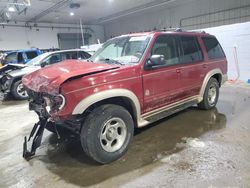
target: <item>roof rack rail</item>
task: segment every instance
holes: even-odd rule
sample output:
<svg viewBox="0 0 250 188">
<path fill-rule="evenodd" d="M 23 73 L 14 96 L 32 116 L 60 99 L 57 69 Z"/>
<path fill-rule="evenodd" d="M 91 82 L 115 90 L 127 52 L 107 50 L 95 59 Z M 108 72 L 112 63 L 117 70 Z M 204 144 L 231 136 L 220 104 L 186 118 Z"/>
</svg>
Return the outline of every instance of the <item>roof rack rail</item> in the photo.
<svg viewBox="0 0 250 188">
<path fill-rule="evenodd" d="M 158 30 L 161 31 L 166 31 L 181 32 L 193 32 L 205 34 L 206 32 L 203 30 L 184 30 L 180 28 L 165 28 L 163 29 Z"/>
<path fill-rule="evenodd" d="M 180 32 L 184 31 L 180 28 L 162 28 L 164 29 L 160 29 L 160 31 L 169 31 Z"/>
<path fill-rule="evenodd" d="M 189 31 L 192 32 L 205 33 L 207 33 L 203 30 L 191 30 L 193 31 Z"/>
</svg>

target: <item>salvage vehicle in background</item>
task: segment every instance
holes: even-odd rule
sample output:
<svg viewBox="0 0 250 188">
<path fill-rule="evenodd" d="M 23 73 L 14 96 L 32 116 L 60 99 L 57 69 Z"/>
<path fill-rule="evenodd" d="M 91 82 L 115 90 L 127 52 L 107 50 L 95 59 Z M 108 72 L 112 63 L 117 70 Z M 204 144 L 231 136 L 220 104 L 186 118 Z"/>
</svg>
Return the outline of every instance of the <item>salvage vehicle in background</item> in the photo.
<svg viewBox="0 0 250 188">
<path fill-rule="evenodd" d="M 54 64 L 62 61 L 68 59 L 86 59 L 92 56 L 88 53 L 82 50 L 78 49 L 71 49 L 73 50 L 56 51 L 52 52 L 48 52 L 40 55 L 25 64 L 10 64 L 3 66 L 5 67 L 0 68 L 0 92 L 4 93 L 5 96 L 9 94 L 10 92 L 15 99 L 27 99 L 28 97 L 27 93 L 24 88 L 21 80 L 24 75 L 32 72 L 48 65 Z"/>
<path fill-rule="evenodd" d="M 101 42 L 100 44 L 95 44 L 89 45 L 81 46 L 81 50 L 82 49 L 86 52 L 87 52 L 92 55 L 99 49 L 102 47 L 102 46 Z"/>
<path fill-rule="evenodd" d="M 6 52 L 1 64 L 3 65 L 10 64 L 25 64 L 42 53 L 39 49 L 32 49 L 28 50 L 22 50 L 16 51 Z"/>
<path fill-rule="evenodd" d="M 73 60 L 41 69 L 23 77 L 23 82 L 30 98 L 29 108 L 37 113 L 39 117 L 39 122 L 33 126 L 29 139 L 33 138 L 31 152 L 27 148 L 27 140 L 25 136 L 23 158 L 30 159 L 35 153 L 36 149 L 40 146 L 44 129 L 51 130 L 53 126 L 56 133 L 57 128 L 63 127 L 73 132 L 80 137 L 82 147 L 86 154 L 96 161 L 103 164 L 109 163 L 121 157 L 126 151 L 133 138 L 134 129 L 142 127 L 198 103 L 198 108 L 207 110 L 216 106 L 219 95 L 219 88 L 227 80 L 227 61 L 223 50 L 215 37 L 203 32 L 186 32 L 179 29 L 175 31 L 158 31 L 125 35 L 108 40 L 85 64 L 77 63 Z"/>
</svg>

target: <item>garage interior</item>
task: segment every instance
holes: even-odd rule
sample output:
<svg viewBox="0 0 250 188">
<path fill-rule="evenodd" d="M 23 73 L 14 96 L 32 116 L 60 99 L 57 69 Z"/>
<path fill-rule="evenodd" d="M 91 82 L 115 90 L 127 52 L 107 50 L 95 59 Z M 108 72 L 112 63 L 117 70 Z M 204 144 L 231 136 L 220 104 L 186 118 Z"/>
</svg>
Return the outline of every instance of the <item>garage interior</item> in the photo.
<svg viewBox="0 0 250 188">
<path fill-rule="evenodd" d="M 130 0 L 126 1 L 116 0 L 6 0 L 0 0 L 0 52 L 37 48 L 43 51 L 74 49 L 104 43 L 110 39 L 124 34 L 172 28 L 180 28 L 185 31 L 204 31 L 215 36 L 221 44 L 228 61 L 228 81 L 221 87 L 219 100 L 216 107 L 207 111 L 199 110 L 195 106 L 182 111 L 154 123 L 147 127 L 136 130 L 133 142 L 125 155 L 116 161 L 106 165 L 99 165 L 88 158 L 83 152 L 78 140 L 73 139 L 70 137 L 58 139 L 56 135 L 45 131 L 42 144 L 35 157 L 29 161 L 24 160 L 22 156 L 24 136 L 29 134 L 32 127 L 38 119 L 34 111 L 29 111 L 27 100 L 1 99 L 0 104 L 0 187 L 208 187 L 212 188 L 223 187 L 250 187 L 250 165 L 249 161 L 250 151 L 250 108 L 250 68 L 249 64 L 250 58 L 249 48 L 250 42 L 250 0 L 244 0 Z"/>
</svg>

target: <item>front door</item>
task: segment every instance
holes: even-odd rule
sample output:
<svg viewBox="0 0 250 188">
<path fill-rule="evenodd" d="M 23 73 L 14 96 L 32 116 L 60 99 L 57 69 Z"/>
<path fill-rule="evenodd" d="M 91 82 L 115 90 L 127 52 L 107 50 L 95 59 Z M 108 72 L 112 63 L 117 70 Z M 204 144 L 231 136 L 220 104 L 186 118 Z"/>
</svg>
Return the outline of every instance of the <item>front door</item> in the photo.
<svg viewBox="0 0 250 188">
<path fill-rule="evenodd" d="M 159 67 L 151 68 L 143 71 L 143 78 L 144 100 L 144 109 L 143 113 L 145 113 L 153 110 L 167 105 L 176 101 L 178 101 L 179 97 L 180 81 L 180 74 L 178 66 L 180 61 L 179 58 L 179 49 L 177 44 L 177 40 L 175 36 L 170 34 L 168 35 L 161 35 L 156 37 L 149 56 L 150 57 L 153 55 L 164 55 L 165 60 L 165 64 L 164 64 Z"/>
</svg>

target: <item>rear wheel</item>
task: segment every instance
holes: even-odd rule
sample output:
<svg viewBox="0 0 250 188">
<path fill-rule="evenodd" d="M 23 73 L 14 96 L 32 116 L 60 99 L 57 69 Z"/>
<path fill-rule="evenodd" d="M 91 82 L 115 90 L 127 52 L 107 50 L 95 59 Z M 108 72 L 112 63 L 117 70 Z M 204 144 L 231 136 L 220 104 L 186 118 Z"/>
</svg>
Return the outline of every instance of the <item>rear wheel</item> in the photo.
<svg viewBox="0 0 250 188">
<path fill-rule="evenodd" d="M 203 97 L 203 99 L 198 105 L 199 108 L 202 109 L 208 110 L 216 106 L 217 102 L 218 102 L 219 94 L 219 85 L 218 81 L 214 78 L 213 77 L 208 81 Z"/>
<path fill-rule="evenodd" d="M 134 131 L 134 125 L 133 120 L 129 112 L 124 108 L 120 106 L 116 105 L 106 104 L 108 105 L 103 105 L 96 108 L 88 115 L 82 127 L 81 134 L 81 142 L 83 149 L 87 155 L 96 161 L 103 164 L 109 163 L 118 159 L 127 151 L 128 147 L 132 140 Z"/>
<path fill-rule="evenodd" d="M 21 80 L 18 81 L 13 84 L 12 90 L 11 92 L 15 99 L 22 100 L 28 99 L 28 95 L 25 89 L 24 90 L 24 86 Z"/>
</svg>

